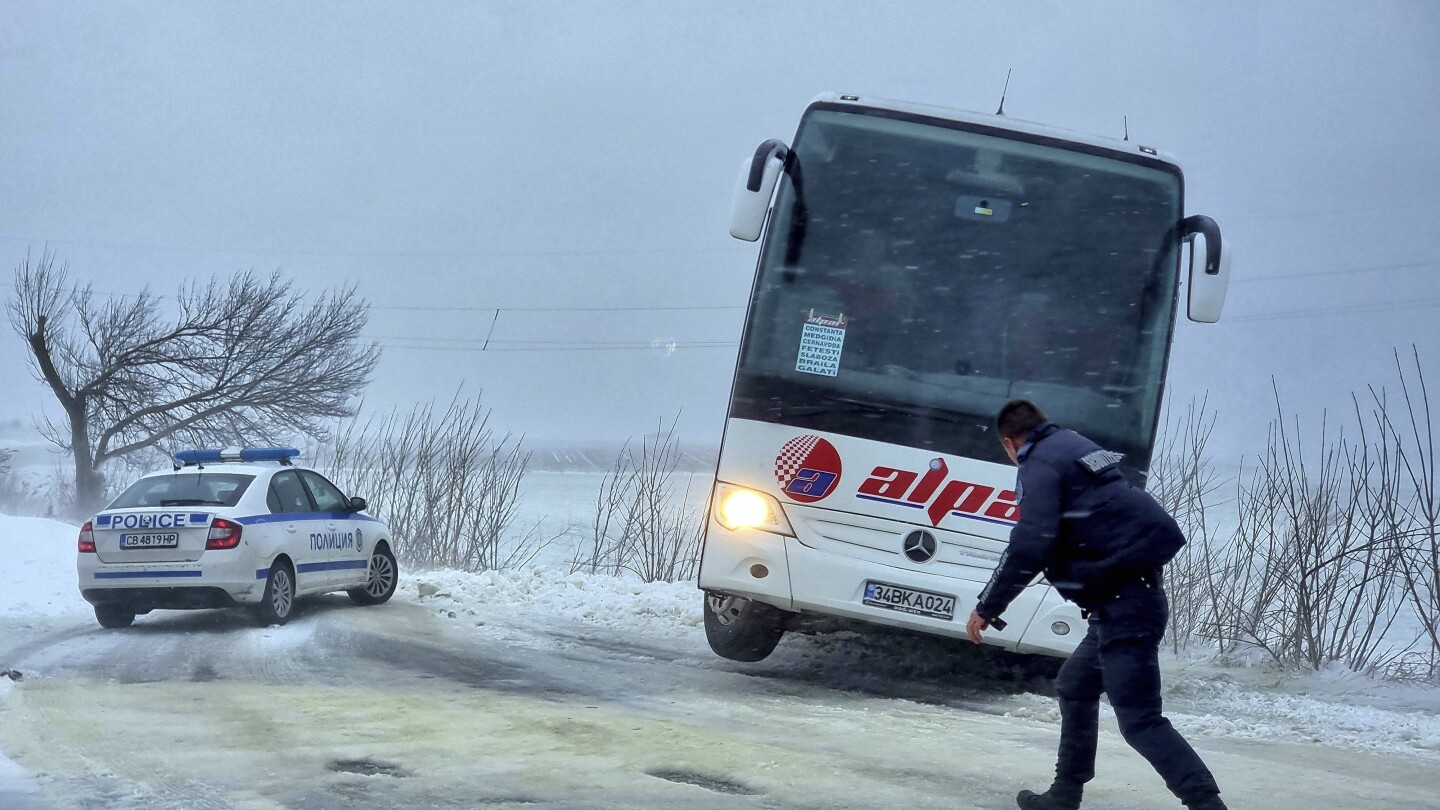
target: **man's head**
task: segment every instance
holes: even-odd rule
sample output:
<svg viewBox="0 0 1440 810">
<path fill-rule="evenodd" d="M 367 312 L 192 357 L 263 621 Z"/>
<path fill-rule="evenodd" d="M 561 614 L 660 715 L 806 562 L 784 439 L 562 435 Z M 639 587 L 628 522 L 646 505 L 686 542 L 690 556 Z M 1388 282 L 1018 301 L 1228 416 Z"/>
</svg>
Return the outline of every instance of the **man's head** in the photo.
<svg viewBox="0 0 1440 810">
<path fill-rule="evenodd" d="M 1006 403 L 999 412 L 996 418 L 997 432 L 1008 456 L 1013 463 L 1018 463 L 1018 452 L 1028 439 L 1032 431 L 1047 419 L 1045 415 L 1031 400 L 1017 399 Z"/>
</svg>

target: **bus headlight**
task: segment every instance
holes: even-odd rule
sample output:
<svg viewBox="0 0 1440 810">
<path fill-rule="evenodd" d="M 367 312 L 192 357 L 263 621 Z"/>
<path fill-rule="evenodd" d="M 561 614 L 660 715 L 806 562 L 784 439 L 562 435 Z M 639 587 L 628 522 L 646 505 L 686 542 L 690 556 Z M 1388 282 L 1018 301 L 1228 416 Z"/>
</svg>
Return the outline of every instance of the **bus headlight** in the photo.
<svg viewBox="0 0 1440 810">
<path fill-rule="evenodd" d="M 752 528 L 783 535 L 794 536 L 793 531 L 778 501 L 770 495 L 746 488 L 725 484 L 717 484 L 714 502 L 714 513 L 716 521 L 725 528 L 735 530 Z"/>
</svg>

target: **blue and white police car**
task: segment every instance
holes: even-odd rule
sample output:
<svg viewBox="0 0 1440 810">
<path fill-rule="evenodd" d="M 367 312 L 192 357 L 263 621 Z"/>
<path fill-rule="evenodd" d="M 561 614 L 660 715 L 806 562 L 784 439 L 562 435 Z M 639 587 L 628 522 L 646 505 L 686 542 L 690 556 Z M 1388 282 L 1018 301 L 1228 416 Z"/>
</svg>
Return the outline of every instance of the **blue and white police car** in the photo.
<svg viewBox="0 0 1440 810">
<path fill-rule="evenodd" d="M 319 473 L 293 463 L 300 453 L 294 448 L 225 449 L 176 452 L 174 468 L 141 477 L 82 527 L 78 540 L 78 579 L 82 597 L 93 605 L 98 622 L 105 628 L 128 627 L 137 615 L 156 609 L 187 609 L 250 606 L 261 625 L 282 624 L 289 618 L 297 596 L 344 590 L 356 604 L 375 605 L 388 601 L 398 585 L 398 569 L 387 524 L 367 515 L 363 498 L 349 497 Z"/>
</svg>

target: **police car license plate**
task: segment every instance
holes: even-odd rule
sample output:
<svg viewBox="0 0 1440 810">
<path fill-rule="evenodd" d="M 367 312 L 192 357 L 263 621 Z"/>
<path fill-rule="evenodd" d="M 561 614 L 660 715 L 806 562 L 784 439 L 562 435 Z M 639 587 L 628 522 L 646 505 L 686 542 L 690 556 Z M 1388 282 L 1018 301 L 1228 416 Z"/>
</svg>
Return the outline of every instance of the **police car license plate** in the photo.
<svg viewBox="0 0 1440 810">
<path fill-rule="evenodd" d="M 867 580 L 865 584 L 863 604 L 880 607 L 910 614 L 950 620 L 954 617 L 956 596 L 947 595 L 886 584 Z"/>
<path fill-rule="evenodd" d="M 120 534 L 120 548 L 125 549 L 158 548 L 170 548 L 178 546 L 179 536 L 177 532 L 167 532 L 163 533 L 134 533 Z"/>
</svg>

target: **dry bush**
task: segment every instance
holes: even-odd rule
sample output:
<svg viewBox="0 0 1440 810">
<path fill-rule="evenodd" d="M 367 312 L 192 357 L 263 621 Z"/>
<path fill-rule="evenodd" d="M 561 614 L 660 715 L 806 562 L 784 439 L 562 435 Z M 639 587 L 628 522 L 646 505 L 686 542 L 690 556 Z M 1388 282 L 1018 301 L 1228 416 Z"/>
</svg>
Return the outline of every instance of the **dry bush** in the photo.
<svg viewBox="0 0 1440 810">
<path fill-rule="evenodd" d="M 638 451 L 627 443 L 604 478 L 596 498 L 591 535 L 588 542 L 577 545 L 570 566 L 571 572 L 618 574 L 631 571 L 647 582 L 687 580 L 696 576 L 704 518 L 688 505 L 695 476 L 688 476 L 682 489 L 675 478 L 681 450 L 674 434 L 678 417 L 667 428 L 663 422 L 641 442 Z"/>
<path fill-rule="evenodd" d="M 1401 514 L 1406 599 L 1423 640 L 1428 641 L 1429 651 L 1407 655 L 1396 667 L 1406 676 L 1434 680 L 1440 677 L 1440 485 L 1434 420 L 1418 352 L 1412 345 L 1413 380 L 1396 351 L 1395 358 L 1404 407 L 1397 407 L 1392 417 L 1384 392 L 1371 391 L 1377 421 L 1383 423 L 1394 437 L 1399 470 L 1404 472 L 1401 480 L 1408 491 Z"/>
<path fill-rule="evenodd" d="M 489 426 L 489 411 L 481 406 L 478 398 L 462 400 L 457 397 L 441 412 L 431 404 L 406 412 L 396 410 L 380 417 L 351 421 L 339 430 L 327 466 L 353 492 L 365 496 L 373 512 L 387 521 L 391 528 L 397 554 L 407 565 L 479 571 L 526 566 L 553 538 L 541 537 L 537 525 L 516 539 L 510 536 L 520 502 L 521 487 L 529 458 L 518 437 L 494 432 Z"/>
<path fill-rule="evenodd" d="M 1304 440 L 1297 421 L 1287 421 L 1276 394 L 1277 417 L 1248 478 L 1237 480 L 1233 531 L 1222 540 L 1205 517 L 1212 511 L 1216 478 L 1203 452 L 1215 419 L 1194 403 L 1180 424 L 1168 419 L 1152 470 L 1149 489 L 1175 516 L 1191 541 L 1166 571 L 1172 605 L 1170 643 L 1177 650 L 1193 639 L 1209 639 L 1224 655 L 1258 648 L 1273 663 L 1317 669 L 1337 662 L 1355 671 L 1419 678 L 1436 677 L 1436 623 L 1440 618 L 1440 549 L 1435 528 L 1438 513 L 1428 407 L 1417 358 L 1414 383 L 1401 368 L 1404 405 L 1398 412 L 1382 391 L 1371 390 L 1372 412 L 1365 414 L 1354 398 L 1357 429 L 1352 437 L 1323 423 L 1316 438 Z M 1401 632 L 1407 607 L 1422 630 L 1420 639 Z"/>
<path fill-rule="evenodd" d="M 1223 650 L 1249 643 L 1264 649 L 1275 663 L 1319 668 L 1338 661 L 1357 671 L 1383 671 L 1401 651 L 1386 642 L 1400 609 L 1404 578 L 1400 544 L 1387 526 L 1397 511 L 1393 493 L 1380 487 L 1389 469 L 1387 449 L 1347 440 L 1342 432 L 1332 438 L 1323 425 L 1310 458 L 1297 428 L 1289 429 L 1281 417 L 1275 423 L 1250 485 L 1241 489 L 1238 505 L 1240 521 L 1220 574 L 1228 584 L 1220 605 L 1222 620 L 1213 630 Z"/>
<path fill-rule="evenodd" d="M 0 514 L 13 515 L 29 515 L 39 501 L 39 494 L 34 486 L 29 484 L 13 469 L 12 462 L 14 451 L 7 449 L 0 449 Z"/>
<path fill-rule="evenodd" d="M 1165 588 L 1170 600 L 1170 624 L 1166 634 L 1175 651 L 1189 644 L 1213 604 L 1210 556 L 1213 533 L 1207 521 L 1217 485 L 1217 475 L 1204 449 L 1215 427 L 1215 415 L 1208 411 L 1208 398 L 1199 402 L 1191 401 L 1183 417 L 1174 417 L 1167 406 L 1164 425 L 1151 460 L 1146 489 L 1175 519 L 1185 534 L 1186 544 L 1165 569 Z"/>
</svg>

